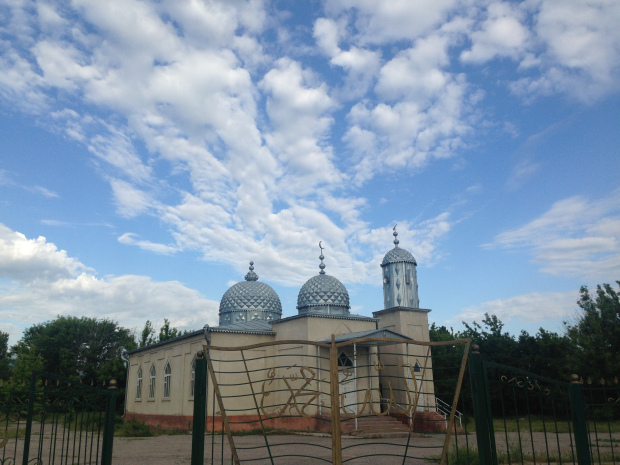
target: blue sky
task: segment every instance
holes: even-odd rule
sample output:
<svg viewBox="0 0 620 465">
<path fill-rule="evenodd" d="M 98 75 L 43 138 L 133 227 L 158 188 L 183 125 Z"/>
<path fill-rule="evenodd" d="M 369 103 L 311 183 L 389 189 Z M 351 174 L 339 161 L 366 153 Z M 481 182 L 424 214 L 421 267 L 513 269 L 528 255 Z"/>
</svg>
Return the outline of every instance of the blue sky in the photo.
<svg viewBox="0 0 620 465">
<path fill-rule="evenodd" d="M 392 246 L 392 227 L 398 223 L 400 244 L 417 258 L 421 307 L 431 308 L 430 321 L 462 329 L 461 321 L 481 320 L 485 312 L 497 314 L 511 332 L 562 329 L 562 321 L 575 317 L 579 286 L 620 280 L 620 29 L 620 3 L 614 0 L 527 0 L 523 2 L 473 0 L 315 1 L 192 1 L 78 0 L 61 2 L 0 0 L 0 328 L 16 341 L 25 327 L 63 315 L 106 317 L 137 329 L 148 319 L 190 330 L 217 323 L 218 300 L 232 283 L 242 280 L 251 259 L 259 276 L 280 294 L 285 316 L 294 315 L 298 288 L 318 271 L 318 241 L 324 241 L 327 270 L 348 286 L 353 311 L 367 316 L 383 307 L 379 261 Z"/>
</svg>

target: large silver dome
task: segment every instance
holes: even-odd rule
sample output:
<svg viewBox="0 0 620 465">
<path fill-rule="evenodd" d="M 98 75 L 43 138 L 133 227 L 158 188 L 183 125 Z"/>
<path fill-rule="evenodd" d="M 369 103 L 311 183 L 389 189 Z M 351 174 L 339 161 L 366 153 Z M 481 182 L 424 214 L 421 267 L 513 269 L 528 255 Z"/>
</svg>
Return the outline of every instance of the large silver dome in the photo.
<svg viewBox="0 0 620 465">
<path fill-rule="evenodd" d="M 309 279 L 302 287 L 298 295 L 297 307 L 299 314 L 305 314 L 309 313 L 320 314 L 347 315 L 350 313 L 349 296 L 348 292 L 344 286 L 339 280 L 332 276 L 325 274 L 323 260 L 322 248 L 319 243 L 321 250 L 321 254 L 320 274 Z"/>
<path fill-rule="evenodd" d="M 276 292 L 268 285 L 258 281 L 258 276 L 253 270 L 253 262 L 250 262 L 250 271 L 245 275 L 245 280 L 236 284 L 229 288 L 221 299 L 219 311 L 220 325 L 225 325 L 253 320 L 261 320 L 272 321 L 281 318 L 282 312 L 282 307 L 281 302 Z"/>
</svg>

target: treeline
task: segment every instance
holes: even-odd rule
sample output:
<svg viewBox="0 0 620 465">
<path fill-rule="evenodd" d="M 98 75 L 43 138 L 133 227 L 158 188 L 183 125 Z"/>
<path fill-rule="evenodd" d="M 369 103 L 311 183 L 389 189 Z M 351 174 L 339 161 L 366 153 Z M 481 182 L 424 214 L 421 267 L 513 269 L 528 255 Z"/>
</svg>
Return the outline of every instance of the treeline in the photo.
<svg viewBox="0 0 620 465">
<path fill-rule="evenodd" d="M 0 380 L 10 380 L 13 384 L 28 385 L 33 370 L 45 371 L 61 375 L 91 385 L 102 385 L 114 378 L 122 389 L 126 383 L 126 367 L 120 356 L 122 348 L 129 350 L 181 336 L 184 332 L 172 327 L 166 318 L 158 333 L 148 319 L 138 336 L 133 331 L 107 319 L 101 319 L 58 316 L 56 319 L 31 326 L 25 330 L 21 339 L 10 348 L 8 344 L 8 334 L 0 331 Z"/>
<path fill-rule="evenodd" d="M 577 374 L 585 380 L 589 378 L 597 383 L 601 378 L 609 382 L 620 377 L 620 302 L 619 297 L 620 281 L 616 281 L 619 287 L 618 292 L 609 284 L 598 285 L 593 294 L 584 285 L 580 290 L 580 299 L 576 302 L 580 309 L 573 320 L 564 323 L 564 332 L 561 334 L 540 329 L 534 336 L 525 331 L 516 336 L 504 331 L 504 324 L 494 315 L 485 314 L 485 318 L 481 322 L 463 323 L 466 329 L 456 332 L 443 326 L 430 325 L 430 337 L 432 341 L 446 341 L 470 337 L 474 343 L 479 345 L 481 355 L 484 360 L 511 366 L 560 381 L 569 381 L 571 374 Z M 438 359 L 439 363 L 438 369 L 443 365 L 459 366 L 461 355 L 448 347 L 442 348 L 438 347 L 433 350 L 433 360 Z M 435 376 L 436 382 L 441 377 Z"/>
</svg>

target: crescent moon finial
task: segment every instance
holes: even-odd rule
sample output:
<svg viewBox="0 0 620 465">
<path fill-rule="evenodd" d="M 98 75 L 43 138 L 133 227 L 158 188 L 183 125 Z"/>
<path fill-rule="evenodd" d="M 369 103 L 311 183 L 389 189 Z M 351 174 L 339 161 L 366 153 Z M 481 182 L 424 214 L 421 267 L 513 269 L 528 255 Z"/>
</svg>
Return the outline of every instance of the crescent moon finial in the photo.
<svg viewBox="0 0 620 465">
<path fill-rule="evenodd" d="M 324 268 L 325 270 L 325 265 L 323 262 L 324 257 L 323 252 L 324 248 L 322 246 L 322 241 L 320 241 L 319 244 L 320 250 L 321 248 L 321 253 L 319 257 L 321 261 L 320 266 L 319 264 L 320 271 L 319 273 L 321 274 L 325 274 Z"/>
</svg>

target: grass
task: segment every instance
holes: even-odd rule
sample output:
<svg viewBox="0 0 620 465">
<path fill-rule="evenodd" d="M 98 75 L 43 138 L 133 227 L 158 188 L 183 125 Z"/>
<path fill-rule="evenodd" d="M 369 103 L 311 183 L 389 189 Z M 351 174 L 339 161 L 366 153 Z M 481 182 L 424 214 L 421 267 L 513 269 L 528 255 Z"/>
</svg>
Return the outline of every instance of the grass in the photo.
<svg viewBox="0 0 620 465">
<path fill-rule="evenodd" d="M 502 418 L 494 418 L 493 423 L 495 433 L 505 431 L 510 432 L 525 431 L 540 432 L 555 433 L 569 433 L 569 425 L 572 432 L 572 421 L 564 419 L 554 422 L 553 418 L 537 416 L 528 417 L 514 418 L 500 419 Z M 595 429 L 600 432 L 607 433 L 611 432 L 614 433 L 620 432 L 620 421 L 589 421 L 588 424 L 589 431 L 593 432 Z"/>
<path fill-rule="evenodd" d="M 144 423 L 134 420 L 125 421 L 117 418 L 115 425 L 114 437 L 141 438 L 168 435 L 188 435 L 190 431 L 177 429 L 165 429 L 148 425 Z"/>
<path fill-rule="evenodd" d="M 562 451 L 561 456 L 554 452 L 548 454 L 538 450 L 535 455 L 530 452 L 523 452 L 516 443 L 509 446 L 509 451 L 498 451 L 497 460 L 498 465 L 506 465 L 536 462 L 537 463 L 572 463 L 577 458 L 572 455 L 571 451 Z M 448 453 L 448 458 L 447 462 L 451 465 L 481 465 L 478 451 L 474 449 L 468 449 L 464 446 L 457 448 L 452 447 Z M 595 463 L 608 462 L 613 462 L 614 458 L 611 452 L 603 452 L 599 454 L 595 449 L 593 452 L 593 459 Z M 439 462 L 440 456 L 433 458 Z"/>
</svg>

